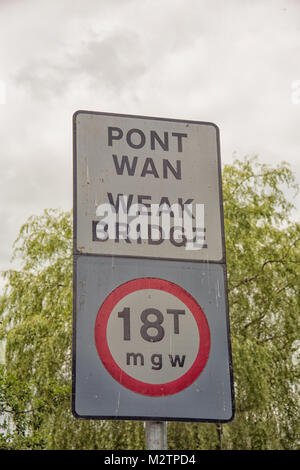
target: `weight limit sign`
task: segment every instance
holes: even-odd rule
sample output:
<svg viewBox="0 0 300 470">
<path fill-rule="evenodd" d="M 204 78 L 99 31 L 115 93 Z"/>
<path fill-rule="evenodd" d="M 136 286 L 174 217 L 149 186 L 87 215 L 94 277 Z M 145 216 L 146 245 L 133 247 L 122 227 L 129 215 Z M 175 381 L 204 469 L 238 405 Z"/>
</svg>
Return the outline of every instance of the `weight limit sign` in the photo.
<svg viewBox="0 0 300 470">
<path fill-rule="evenodd" d="M 100 308 L 95 323 L 95 341 L 98 354 L 104 366 L 111 376 L 123 386 L 132 391 L 144 395 L 158 397 L 177 393 L 185 389 L 197 379 L 206 365 L 210 351 L 210 332 L 206 317 L 201 307 L 189 293 L 179 286 L 166 280 L 155 278 L 140 278 L 132 280 L 120 285 L 107 296 Z"/>
</svg>

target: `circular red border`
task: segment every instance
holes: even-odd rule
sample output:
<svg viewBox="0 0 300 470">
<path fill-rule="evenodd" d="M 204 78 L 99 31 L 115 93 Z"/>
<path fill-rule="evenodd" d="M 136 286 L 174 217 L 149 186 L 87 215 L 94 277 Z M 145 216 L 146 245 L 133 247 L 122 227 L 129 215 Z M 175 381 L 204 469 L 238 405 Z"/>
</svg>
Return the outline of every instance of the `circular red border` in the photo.
<svg viewBox="0 0 300 470">
<path fill-rule="evenodd" d="M 200 306 L 192 296 L 181 287 L 169 281 L 157 278 L 138 278 L 124 283 L 116 288 L 108 295 L 99 309 L 95 324 L 95 341 L 98 354 L 103 364 L 112 377 L 125 387 L 140 394 L 151 396 L 162 396 L 174 394 L 182 390 L 194 382 L 203 370 L 208 360 L 210 349 L 210 333 L 208 323 L 205 315 Z M 123 297 L 136 291 L 145 289 L 158 289 L 170 293 L 182 301 L 192 313 L 196 321 L 199 330 L 200 342 L 199 349 L 195 361 L 188 371 L 183 375 L 175 380 L 166 383 L 158 384 L 151 384 L 135 379 L 122 370 L 115 361 L 111 353 L 107 342 L 106 331 L 108 319 L 114 307 Z"/>
</svg>

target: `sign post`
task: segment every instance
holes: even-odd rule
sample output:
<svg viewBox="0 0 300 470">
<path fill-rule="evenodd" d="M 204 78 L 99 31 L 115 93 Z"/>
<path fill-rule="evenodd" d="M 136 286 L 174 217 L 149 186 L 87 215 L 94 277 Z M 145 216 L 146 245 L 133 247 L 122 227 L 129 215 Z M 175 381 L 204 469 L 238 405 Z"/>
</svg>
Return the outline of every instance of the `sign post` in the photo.
<svg viewBox="0 0 300 470">
<path fill-rule="evenodd" d="M 145 424 L 146 450 L 167 450 L 167 433 L 166 422 L 162 421 L 156 422 L 158 421 L 152 422 L 154 421 L 146 421 Z"/>
<path fill-rule="evenodd" d="M 229 422 L 234 416 L 233 387 L 228 305 L 219 141 L 219 130 L 213 123 L 81 111 L 74 113 L 74 275 L 72 411 L 76 417 L 88 419 L 137 419 L 146 421 L 147 442 L 154 442 L 149 424 L 175 420 L 190 421 Z"/>
</svg>

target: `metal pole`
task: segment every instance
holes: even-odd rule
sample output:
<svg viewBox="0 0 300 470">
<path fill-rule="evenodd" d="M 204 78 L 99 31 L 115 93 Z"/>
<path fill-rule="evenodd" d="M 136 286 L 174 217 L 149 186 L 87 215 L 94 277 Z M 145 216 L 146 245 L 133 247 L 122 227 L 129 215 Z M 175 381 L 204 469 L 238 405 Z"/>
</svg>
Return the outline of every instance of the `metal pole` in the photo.
<svg viewBox="0 0 300 470">
<path fill-rule="evenodd" d="M 167 437 L 166 422 L 160 421 L 145 421 L 146 447 L 147 450 L 167 450 Z"/>
</svg>

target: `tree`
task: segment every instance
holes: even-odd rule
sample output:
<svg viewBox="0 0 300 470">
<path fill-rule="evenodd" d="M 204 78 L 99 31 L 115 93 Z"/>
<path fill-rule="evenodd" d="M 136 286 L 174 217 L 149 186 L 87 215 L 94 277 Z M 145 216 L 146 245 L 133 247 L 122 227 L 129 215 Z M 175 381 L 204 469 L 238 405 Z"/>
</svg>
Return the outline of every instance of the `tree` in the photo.
<svg viewBox="0 0 300 470">
<path fill-rule="evenodd" d="M 237 417 L 229 428 L 224 429 L 224 444 L 234 448 L 267 449 L 286 449 L 295 448 L 299 443 L 299 420 L 299 400 L 297 385 L 299 377 L 299 368 L 294 358 L 299 337 L 299 304 L 300 226 L 291 220 L 292 203 L 286 198 L 286 191 L 295 192 L 298 188 L 288 165 L 283 164 L 274 169 L 260 163 L 255 158 L 245 160 L 226 167 L 224 173 L 224 203 L 229 277 L 229 298 L 235 374 Z"/>
<path fill-rule="evenodd" d="M 14 258 L 20 262 L 20 269 L 6 271 L 7 289 L 0 302 L 0 309 L 2 317 L 1 334 L 6 340 L 6 365 L 2 367 L 0 379 L 0 411 L 5 412 L 4 417 L 2 439 L 2 448 L 57 448 L 62 449 L 122 447 L 126 446 L 124 426 L 113 423 L 76 421 L 70 413 L 71 381 L 72 299 L 72 213 L 46 209 L 42 215 L 32 217 L 22 226 L 14 247 Z M 128 423 L 127 427 L 133 440 L 132 446 L 139 442 L 137 433 L 141 426 L 134 427 L 133 423 Z"/>
<path fill-rule="evenodd" d="M 227 254 L 230 312 L 236 403 L 236 416 L 231 424 L 168 423 L 168 441 L 170 449 L 296 449 L 299 442 L 297 418 L 299 414 L 298 386 L 299 370 L 295 354 L 299 332 L 299 225 L 291 219 L 292 206 L 284 192 L 298 189 L 294 177 L 286 163 L 272 169 L 255 159 L 246 158 L 224 167 L 223 176 L 224 211 Z M 72 213 L 52 210 L 47 210 L 40 216 L 31 217 L 22 227 L 14 246 L 14 259 L 20 263 L 19 268 L 5 272 L 6 288 L 0 303 L 0 337 L 6 339 L 6 363 L 0 370 L 0 406 L 3 414 L 0 444 L 1 448 L 80 449 L 142 449 L 145 445 L 143 423 L 133 421 L 94 421 L 76 420 L 70 412 L 71 380 L 72 264 Z"/>
</svg>

